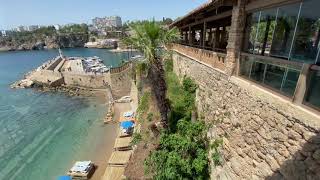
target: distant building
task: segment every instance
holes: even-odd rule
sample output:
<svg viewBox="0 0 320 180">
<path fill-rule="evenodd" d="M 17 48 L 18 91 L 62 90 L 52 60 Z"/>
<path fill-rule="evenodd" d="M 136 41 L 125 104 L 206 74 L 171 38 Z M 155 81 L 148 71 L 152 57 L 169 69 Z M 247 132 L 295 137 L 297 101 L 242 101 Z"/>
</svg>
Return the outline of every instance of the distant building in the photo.
<svg viewBox="0 0 320 180">
<path fill-rule="evenodd" d="M 37 25 L 32 25 L 28 26 L 27 30 L 29 31 L 33 31 L 39 29 L 39 26 Z"/>
<path fill-rule="evenodd" d="M 65 27 L 69 27 L 77 24 L 73 23 L 69 23 L 65 25 Z"/>
<path fill-rule="evenodd" d="M 24 26 L 18 26 L 16 30 L 19 32 L 21 32 L 26 31 L 26 27 Z"/>
<path fill-rule="evenodd" d="M 7 36 L 6 31 L 5 30 L 1 30 L 0 33 L 1 31 L 0 36 Z"/>
<path fill-rule="evenodd" d="M 60 30 L 61 26 L 57 24 L 52 26 L 54 26 L 54 27 L 57 31 Z"/>
<path fill-rule="evenodd" d="M 105 17 L 101 18 L 97 17 L 92 20 L 92 23 L 95 28 L 98 29 L 111 28 L 115 27 L 116 28 L 122 27 L 122 22 L 121 17 L 117 16 L 108 16 L 110 17 Z"/>
</svg>

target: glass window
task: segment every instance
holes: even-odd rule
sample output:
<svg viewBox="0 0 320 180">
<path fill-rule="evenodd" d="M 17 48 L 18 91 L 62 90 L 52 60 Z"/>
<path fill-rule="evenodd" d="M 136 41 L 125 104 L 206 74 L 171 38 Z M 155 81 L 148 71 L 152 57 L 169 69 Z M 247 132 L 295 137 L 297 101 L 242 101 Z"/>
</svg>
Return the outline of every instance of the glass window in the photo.
<svg viewBox="0 0 320 180">
<path fill-rule="evenodd" d="M 320 108 L 320 74 L 320 70 L 312 70 L 310 73 L 310 78 L 309 85 L 305 100 L 307 103 L 318 108 Z"/>
<path fill-rule="evenodd" d="M 272 65 L 268 65 L 266 70 L 266 74 L 264 82 L 267 85 L 275 89 L 280 90 L 281 86 L 284 76 L 285 72 L 285 68 L 284 68 L 277 66 Z"/>
<path fill-rule="evenodd" d="M 265 55 L 266 54 L 270 54 L 270 50 L 272 42 L 273 34 L 275 27 L 276 23 L 276 19 L 277 9 L 269 9 L 271 10 L 262 11 L 260 16 L 260 20 L 258 24 L 258 33 L 256 37 L 254 51 L 255 54 Z"/>
<path fill-rule="evenodd" d="M 320 9 L 319 11 L 320 4 L 320 0 L 305 0 L 302 6 L 299 20 L 296 33 L 295 40 L 291 56 L 291 60 L 302 61 L 311 63 L 315 63 L 317 55 L 319 45 L 320 33 Z"/>
<path fill-rule="evenodd" d="M 250 53 L 253 53 L 254 51 L 254 47 L 255 41 L 257 34 L 257 30 L 260 14 L 260 12 L 258 12 L 248 15 L 247 19 L 248 19 L 246 27 L 246 37 L 247 41 L 245 41 L 244 50 Z"/>
<path fill-rule="evenodd" d="M 264 73 L 265 67 L 266 65 L 262 63 L 258 62 L 253 62 L 251 70 L 251 73 L 250 78 L 254 80 L 259 82 L 263 82 Z"/>
<path fill-rule="evenodd" d="M 294 95 L 294 94 L 299 77 L 301 71 L 292 69 L 285 67 L 281 67 L 277 65 L 269 64 L 263 62 L 263 60 L 255 57 L 247 56 L 242 56 L 240 63 L 240 70 L 239 74 L 242 76 L 248 77 L 253 80 L 257 82 L 265 85 L 280 92 L 285 95 L 290 97 Z"/>
<path fill-rule="evenodd" d="M 297 83 L 299 78 L 300 72 L 295 70 L 291 70 L 291 69 L 287 71 L 286 74 L 283 84 L 281 88 L 281 91 L 290 96 L 293 96 L 296 88 Z"/>
<path fill-rule="evenodd" d="M 300 2 L 299 4 L 287 5 L 288 6 L 279 7 L 278 10 L 277 22 L 274 33 L 273 42 L 272 40 L 271 55 L 273 56 L 287 58 L 289 57 L 289 55 L 295 30 L 297 18 L 300 7 Z"/>
</svg>

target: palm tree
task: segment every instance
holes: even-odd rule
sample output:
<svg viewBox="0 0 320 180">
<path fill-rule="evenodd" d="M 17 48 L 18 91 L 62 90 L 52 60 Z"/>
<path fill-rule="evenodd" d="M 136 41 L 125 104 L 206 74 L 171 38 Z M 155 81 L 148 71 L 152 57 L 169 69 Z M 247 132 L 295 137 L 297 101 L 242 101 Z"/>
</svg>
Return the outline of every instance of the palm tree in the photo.
<svg viewBox="0 0 320 180">
<path fill-rule="evenodd" d="M 167 126 L 168 120 L 168 115 L 170 108 L 168 99 L 166 97 L 167 86 L 166 86 L 164 69 L 163 68 L 161 50 L 165 45 L 174 41 L 178 39 L 179 35 L 177 29 L 169 29 L 156 22 L 154 21 L 145 21 L 135 24 L 130 27 L 132 34 L 127 38 L 125 42 L 131 45 L 142 52 L 147 60 L 148 68 L 148 77 L 152 85 L 152 89 L 155 95 L 160 113 L 161 117 L 161 121 L 164 128 L 168 127 Z"/>
</svg>

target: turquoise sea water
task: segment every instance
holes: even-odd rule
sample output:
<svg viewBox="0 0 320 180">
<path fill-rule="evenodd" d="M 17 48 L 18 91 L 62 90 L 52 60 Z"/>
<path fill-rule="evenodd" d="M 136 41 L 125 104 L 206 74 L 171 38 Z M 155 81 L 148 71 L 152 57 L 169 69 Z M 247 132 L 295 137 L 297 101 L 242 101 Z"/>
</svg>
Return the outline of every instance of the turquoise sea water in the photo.
<svg viewBox="0 0 320 180">
<path fill-rule="evenodd" d="M 13 82 L 19 79 L 28 71 L 38 66 L 45 61 L 56 56 L 57 50 L 49 50 L 47 51 L 3 52 L 0 53 L 0 180 L 52 180 L 65 173 L 72 165 L 75 160 L 88 160 L 88 154 L 94 154 L 95 148 L 109 127 L 102 126 L 102 121 L 106 109 L 106 105 L 92 98 L 70 97 L 63 94 L 37 92 L 30 89 L 22 89 L 16 90 L 10 89 L 9 85 Z M 125 54 L 114 54 L 102 49 L 69 49 L 63 50 L 65 55 L 72 56 L 98 56 L 102 58 L 107 65 L 117 66 L 121 60 L 128 56 Z"/>
</svg>

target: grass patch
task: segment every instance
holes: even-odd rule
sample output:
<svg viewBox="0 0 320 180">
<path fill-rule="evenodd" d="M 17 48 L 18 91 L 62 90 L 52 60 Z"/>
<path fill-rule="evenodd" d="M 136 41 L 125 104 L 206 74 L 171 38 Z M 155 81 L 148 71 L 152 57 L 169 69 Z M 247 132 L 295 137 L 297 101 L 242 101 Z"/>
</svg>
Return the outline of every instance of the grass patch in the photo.
<svg viewBox="0 0 320 180">
<path fill-rule="evenodd" d="M 171 107 L 171 111 L 169 117 L 169 124 L 170 130 L 174 132 L 176 128 L 177 123 L 180 119 L 191 120 L 191 114 L 194 109 L 195 111 L 195 94 L 197 87 L 197 86 L 193 81 L 193 80 L 187 77 L 186 76 L 183 80 L 181 84 L 179 80 L 179 79 L 175 73 L 171 71 L 166 71 L 166 79 L 168 91 L 167 90 L 167 95 L 170 102 Z"/>
<path fill-rule="evenodd" d="M 148 112 L 147 119 L 150 123 L 153 119 L 154 115 L 151 111 L 149 114 Z"/>
<path fill-rule="evenodd" d="M 151 95 L 151 93 L 149 92 L 145 92 L 142 96 L 139 102 L 139 105 L 137 111 L 139 114 L 144 113 L 146 113 L 149 108 L 149 103 Z"/>
<path fill-rule="evenodd" d="M 131 142 L 131 145 L 135 145 L 139 143 L 142 139 L 142 135 L 139 133 L 133 133 L 133 137 L 132 135 L 133 138 Z"/>
</svg>

